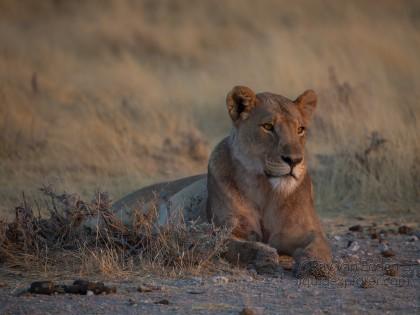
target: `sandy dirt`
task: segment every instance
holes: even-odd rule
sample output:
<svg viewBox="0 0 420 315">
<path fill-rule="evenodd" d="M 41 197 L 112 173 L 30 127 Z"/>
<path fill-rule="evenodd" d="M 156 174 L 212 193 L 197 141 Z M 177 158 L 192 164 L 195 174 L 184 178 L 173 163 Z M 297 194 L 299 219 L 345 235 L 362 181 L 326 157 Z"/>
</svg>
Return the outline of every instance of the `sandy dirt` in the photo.
<svg viewBox="0 0 420 315">
<path fill-rule="evenodd" d="M 28 278 L 25 274 L 2 269 L 0 275 L 0 314 L 176 314 L 240 314 L 246 306 L 256 314 L 336 314 L 340 313 L 353 314 L 365 313 L 372 314 L 418 314 L 420 297 L 420 244 L 418 227 L 414 226 L 407 231 L 398 223 L 388 222 L 375 226 L 368 220 L 354 220 L 346 223 L 335 221 L 324 222 L 328 227 L 328 236 L 333 248 L 338 277 L 334 280 L 296 279 L 289 269 L 277 275 L 258 275 L 252 270 L 239 270 L 226 271 L 200 277 L 188 276 L 168 279 L 157 275 L 146 275 L 136 276 L 129 280 L 105 280 L 106 285 L 117 286 L 117 293 L 106 295 L 42 295 L 23 293 L 23 290 L 29 287 L 32 281 L 45 279 Z M 141 292 L 137 290 L 139 286 L 149 288 L 152 292 Z M 63 278 L 62 283 L 70 283 L 69 278 Z M 103 280 L 95 277 L 91 280 Z"/>
</svg>

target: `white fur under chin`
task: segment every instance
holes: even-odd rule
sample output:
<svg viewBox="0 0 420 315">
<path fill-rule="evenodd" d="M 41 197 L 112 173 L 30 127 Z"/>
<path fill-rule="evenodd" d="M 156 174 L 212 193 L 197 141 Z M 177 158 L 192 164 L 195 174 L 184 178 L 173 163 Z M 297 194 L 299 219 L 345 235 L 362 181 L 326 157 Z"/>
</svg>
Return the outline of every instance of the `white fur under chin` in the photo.
<svg viewBox="0 0 420 315">
<path fill-rule="evenodd" d="M 304 176 L 305 171 L 305 167 L 304 163 L 299 165 L 294 168 L 293 173 L 294 176 L 289 176 L 273 177 L 269 178 L 269 181 L 274 191 L 278 192 L 279 193 L 284 196 L 288 196 L 289 195 L 298 187 L 302 180 Z"/>
<path fill-rule="evenodd" d="M 283 195 L 286 196 L 290 195 L 297 187 L 300 181 L 291 176 L 286 176 L 282 177 L 275 177 L 269 178 L 269 181 L 273 189 L 274 190 Z"/>
</svg>

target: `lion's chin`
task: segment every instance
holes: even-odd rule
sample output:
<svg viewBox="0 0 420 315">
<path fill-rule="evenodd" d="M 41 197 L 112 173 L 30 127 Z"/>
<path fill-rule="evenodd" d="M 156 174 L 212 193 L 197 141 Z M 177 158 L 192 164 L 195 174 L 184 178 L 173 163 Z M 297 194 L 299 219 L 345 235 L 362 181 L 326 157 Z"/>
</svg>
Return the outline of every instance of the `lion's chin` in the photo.
<svg viewBox="0 0 420 315">
<path fill-rule="evenodd" d="M 281 179 L 288 178 L 290 177 L 295 179 L 296 180 L 298 179 L 296 175 L 292 172 L 288 172 L 286 173 L 282 172 L 264 171 L 264 173 L 269 180 L 272 179 Z"/>
<path fill-rule="evenodd" d="M 278 178 L 292 176 L 294 175 L 290 173 L 290 169 L 286 170 L 277 170 L 265 168 L 264 173 L 269 179 L 272 178 Z"/>
<path fill-rule="evenodd" d="M 275 191 L 286 196 L 293 192 L 299 184 L 299 179 L 294 175 L 289 173 L 289 174 L 278 176 L 268 176 L 268 179 L 272 187 L 273 191 Z"/>
</svg>

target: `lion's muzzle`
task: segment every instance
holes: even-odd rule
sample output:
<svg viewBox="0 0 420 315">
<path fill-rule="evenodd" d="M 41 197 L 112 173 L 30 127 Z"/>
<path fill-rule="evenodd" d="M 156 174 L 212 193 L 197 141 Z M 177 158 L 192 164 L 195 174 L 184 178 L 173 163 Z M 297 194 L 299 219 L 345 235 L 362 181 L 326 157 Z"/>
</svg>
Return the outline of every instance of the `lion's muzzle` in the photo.
<svg viewBox="0 0 420 315">
<path fill-rule="evenodd" d="M 283 176 L 288 175 L 291 173 L 292 169 L 287 163 L 283 162 L 277 162 L 266 160 L 264 170 L 265 174 L 269 177 L 279 177 Z"/>
</svg>

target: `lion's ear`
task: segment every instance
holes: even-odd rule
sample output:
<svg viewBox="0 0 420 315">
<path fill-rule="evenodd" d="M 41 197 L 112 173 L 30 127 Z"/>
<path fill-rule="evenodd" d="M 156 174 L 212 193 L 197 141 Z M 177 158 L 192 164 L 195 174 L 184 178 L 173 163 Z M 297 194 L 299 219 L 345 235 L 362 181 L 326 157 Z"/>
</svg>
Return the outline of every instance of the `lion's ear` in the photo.
<svg viewBox="0 0 420 315">
<path fill-rule="evenodd" d="M 238 121 L 240 119 L 245 120 L 248 116 L 250 111 L 255 107 L 256 103 L 256 96 L 254 92 L 250 88 L 243 86 L 235 86 L 228 94 L 226 99 L 226 103 L 229 114 L 231 118 L 234 122 Z"/>
<path fill-rule="evenodd" d="M 307 90 L 299 96 L 294 102 L 298 107 L 305 121 L 305 123 L 309 123 L 315 110 L 317 103 L 317 97 L 316 93 L 312 90 Z"/>
</svg>

